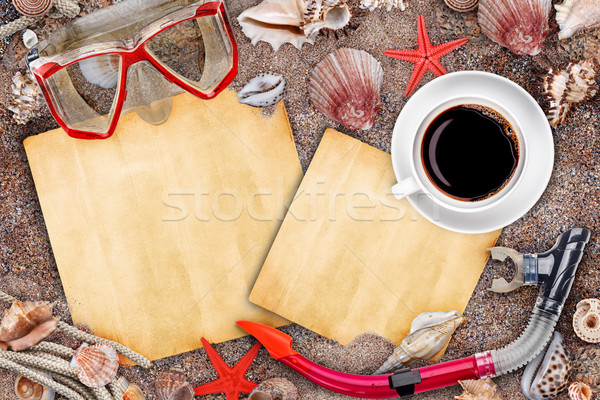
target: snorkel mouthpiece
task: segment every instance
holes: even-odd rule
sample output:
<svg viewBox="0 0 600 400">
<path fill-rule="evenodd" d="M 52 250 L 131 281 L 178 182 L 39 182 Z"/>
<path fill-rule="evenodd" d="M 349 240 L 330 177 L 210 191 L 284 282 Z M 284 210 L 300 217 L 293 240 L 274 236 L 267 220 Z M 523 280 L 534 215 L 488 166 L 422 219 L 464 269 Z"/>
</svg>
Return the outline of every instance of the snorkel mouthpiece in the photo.
<svg viewBox="0 0 600 400">
<path fill-rule="evenodd" d="M 509 283 L 502 279 L 496 279 L 490 290 L 505 293 L 526 285 L 540 285 L 541 290 L 535 305 L 528 325 L 519 338 L 502 349 L 483 352 L 469 357 L 416 369 L 404 369 L 388 375 L 368 376 L 346 374 L 325 368 L 306 359 L 292 349 L 292 337 L 275 329 L 251 321 L 237 321 L 240 326 L 259 340 L 273 357 L 319 385 L 336 392 L 356 397 L 373 398 L 411 397 L 415 394 L 457 384 L 459 380 L 482 379 L 502 375 L 513 371 L 526 365 L 542 352 L 551 338 L 562 309 L 571 289 L 578 265 L 582 258 L 584 249 L 590 237 L 589 230 L 582 228 L 574 228 L 560 235 L 552 248 L 546 252 L 538 254 L 521 254 L 511 249 L 497 247 L 490 249 L 492 258 L 501 261 L 511 257 L 517 270 L 514 279 Z"/>
</svg>

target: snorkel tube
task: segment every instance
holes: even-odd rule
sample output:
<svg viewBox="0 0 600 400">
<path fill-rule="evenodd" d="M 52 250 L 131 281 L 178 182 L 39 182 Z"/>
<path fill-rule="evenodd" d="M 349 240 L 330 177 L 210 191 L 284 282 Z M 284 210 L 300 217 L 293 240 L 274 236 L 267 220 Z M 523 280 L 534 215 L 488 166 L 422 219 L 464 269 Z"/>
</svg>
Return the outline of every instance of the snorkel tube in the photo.
<svg viewBox="0 0 600 400">
<path fill-rule="evenodd" d="M 525 366 L 544 350 L 551 337 L 571 288 L 578 265 L 583 255 L 583 251 L 590 237 L 589 230 L 582 228 L 574 228 L 560 235 L 552 248 L 545 253 L 537 254 L 520 254 L 513 250 L 499 247 L 492 248 L 492 258 L 502 260 L 511 257 L 517 268 L 517 272 L 512 282 L 508 283 L 503 279 L 494 280 L 491 290 L 498 292 L 508 292 L 524 285 L 541 285 L 541 290 L 532 313 L 529 323 L 519 338 L 502 349 L 487 351 L 465 358 L 416 369 L 403 369 L 392 374 L 372 376 L 354 375 L 334 371 L 318 365 L 308 360 L 292 349 L 292 339 L 289 335 L 264 325 L 249 321 L 237 321 L 238 325 L 244 329 L 262 343 L 273 357 L 322 387 L 346 395 L 365 398 L 387 398 L 398 397 L 407 398 L 419 393 L 457 384 L 459 380 L 491 378 L 511 372 Z"/>
</svg>

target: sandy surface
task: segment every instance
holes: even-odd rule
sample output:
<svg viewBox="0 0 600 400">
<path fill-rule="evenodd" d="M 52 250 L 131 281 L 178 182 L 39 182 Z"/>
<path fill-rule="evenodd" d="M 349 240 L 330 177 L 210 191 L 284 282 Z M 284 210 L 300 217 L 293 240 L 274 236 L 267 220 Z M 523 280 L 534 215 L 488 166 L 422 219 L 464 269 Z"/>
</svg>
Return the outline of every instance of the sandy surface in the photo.
<svg viewBox="0 0 600 400">
<path fill-rule="evenodd" d="M 266 42 L 253 46 L 234 21 L 234 29 L 240 53 L 240 71 L 232 86 L 237 90 L 261 71 L 274 71 L 283 74 L 289 83 L 285 101 L 302 165 L 306 170 L 325 129 L 332 127 L 388 152 L 394 123 L 406 100 L 403 96 L 412 68 L 412 64 L 384 57 L 385 49 L 415 48 L 417 42 L 416 29 L 417 14 L 423 14 L 433 44 L 467 36 L 470 42 L 442 60 L 448 71 L 473 70 L 489 71 L 512 79 L 537 97 L 538 75 L 551 64 L 561 64 L 598 49 L 597 34 L 581 34 L 567 43 L 557 43 L 555 23 L 540 57 L 518 57 L 490 41 L 479 33 L 474 14 L 460 15 L 448 11 L 440 0 L 423 1 L 409 0 L 407 10 L 357 12 L 355 22 L 360 23 L 356 30 L 349 30 L 347 36 L 319 36 L 315 45 L 305 45 L 301 51 L 286 43 L 276 54 Z M 599 208 L 600 198 L 600 106 L 597 99 L 577 106 L 566 125 L 553 131 L 556 152 L 554 173 L 546 192 L 534 208 L 522 218 L 504 229 L 498 244 L 511 247 L 523 252 L 539 252 L 551 247 L 558 234 L 571 227 L 582 226 L 592 230 L 592 236 L 558 327 L 570 352 L 584 345 L 575 335 L 571 327 L 571 317 L 579 299 L 600 296 Z M 57 126 L 46 111 L 25 126 L 16 125 L 6 107 L 10 77 L 23 68 L 22 59 L 25 50 L 17 35 L 2 42 L 3 59 L 0 63 L 0 81 L 4 89 L 0 95 L 0 289 L 22 299 L 57 300 L 56 313 L 67 322 L 70 317 L 22 143 L 24 138 Z M 368 51 L 381 62 L 385 75 L 382 91 L 382 108 L 373 128 L 367 131 L 352 132 L 317 112 L 309 102 L 307 94 L 308 77 L 312 68 L 329 53 L 340 47 L 350 47 Z M 492 263 L 488 263 L 465 312 L 468 322 L 457 331 L 443 360 L 467 356 L 475 352 L 503 346 L 516 338 L 524 327 L 537 294 L 536 289 L 523 289 L 508 295 L 493 294 L 485 290 L 497 275 L 510 276 L 509 268 Z M 295 325 L 282 329 L 293 336 L 296 349 L 314 361 L 339 370 L 358 373 L 370 373 L 391 351 L 391 345 L 384 340 L 367 336 L 347 348 Z M 213 380 L 216 376 L 202 349 L 157 362 L 153 371 L 143 371 L 138 367 L 122 368 L 122 374 L 141 386 L 148 399 L 155 399 L 153 384 L 158 373 L 172 366 L 184 367 L 191 384 L 198 385 Z M 271 359 L 263 348 L 246 377 L 257 382 L 276 376 L 285 376 L 297 384 L 302 399 L 340 399 L 344 397 L 319 388 Z M 254 343 L 253 339 L 245 338 L 214 346 L 229 364 L 237 362 Z M 520 371 L 496 380 L 505 399 L 523 399 L 519 387 Z M 12 390 L 14 375 L 0 370 L 0 399 L 16 400 Z M 44 20 L 33 28 L 42 38 L 66 21 Z M 423 399 L 450 399 L 462 391 L 455 387 L 419 396 Z M 7 0 L 0 2 L 1 16 L 6 22 L 16 17 Z M 244 0 L 231 0 L 230 9 L 233 16 L 252 3 Z M 108 0 L 86 2 L 85 11 L 109 4 Z M 51 339 L 74 347 L 78 343 L 60 335 L 54 335 Z M 429 73 L 422 82 L 427 82 L 434 77 Z"/>
</svg>

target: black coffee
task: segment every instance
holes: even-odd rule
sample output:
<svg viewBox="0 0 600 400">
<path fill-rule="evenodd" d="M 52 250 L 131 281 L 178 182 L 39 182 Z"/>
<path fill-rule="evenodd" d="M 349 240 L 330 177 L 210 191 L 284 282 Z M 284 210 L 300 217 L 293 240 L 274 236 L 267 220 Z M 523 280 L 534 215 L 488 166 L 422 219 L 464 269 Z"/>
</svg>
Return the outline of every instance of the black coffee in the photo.
<svg viewBox="0 0 600 400">
<path fill-rule="evenodd" d="M 500 113 L 490 108 L 473 104 L 467 104 L 448 109 L 435 118 L 428 127 L 424 135 L 421 152 L 424 168 L 430 180 L 439 190 L 456 199 L 466 201 L 477 201 L 485 199 L 493 195 L 503 188 L 513 176 L 519 157 L 519 145 L 513 127 Z"/>
</svg>

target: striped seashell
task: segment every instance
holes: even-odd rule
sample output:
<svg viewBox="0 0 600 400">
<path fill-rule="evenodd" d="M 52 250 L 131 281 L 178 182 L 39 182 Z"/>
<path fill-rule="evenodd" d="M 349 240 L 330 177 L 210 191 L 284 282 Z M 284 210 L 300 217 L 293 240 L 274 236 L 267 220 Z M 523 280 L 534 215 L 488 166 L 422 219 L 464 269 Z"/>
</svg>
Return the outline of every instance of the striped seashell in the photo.
<svg viewBox="0 0 600 400">
<path fill-rule="evenodd" d="M 90 346 L 84 344 L 76 351 L 70 364 L 78 369 L 77 375 L 80 381 L 85 385 L 92 388 L 98 388 L 106 385 L 115 379 L 118 367 L 118 357 L 116 351 L 108 345 L 101 344 Z"/>
<path fill-rule="evenodd" d="M 47 13 L 53 5 L 53 0 L 13 0 L 13 4 L 19 13 L 25 16 L 32 17 L 40 17 Z"/>
<path fill-rule="evenodd" d="M 568 389 L 568 394 L 571 400 L 591 400 L 592 396 L 592 389 L 587 384 L 580 382 L 572 382 Z"/>
<path fill-rule="evenodd" d="M 473 11 L 478 6 L 479 0 L 444 0 L 447 6 L 453 10 L 460 12 L 466 12 Z"/>
<path fill-rule="evenodd" d="M 548 20 L 552 6 L 552 0 L 480 0 L 478 14 L 478 21 L 483 33 L 496 43 L 506 47 L 517 55 L 535 55 L 540 53 L 544 42 L 549 32 Z"/>
<path fill-rule="evenodd" d="M 330 54 L 314 68 L 310 78 L 309 87 L 309 95 L 314 106 L 325 115 L 339 122 L 346 127 L 353 130 L 366 130 L 371 128 L 381 106 L 380 93 L 383 77 L 383 70 L 380 63 L 367 52 L 348 48 L 342 48 Z"/>
<path fill-rule="evenodd" d="M 166 372 L 161 373 L 155 384 L 155 389 L 158 400 L 191 400 L 194 396 L 194 391 L 191 385 L 187 381 L 185 376 L 180 369 L 174 368 Z"/>
<path fill-rule="evenodd" d="M 264 381 L 254 388 L 250 394 L 247 400 L 298 400 L 299 398 L 298 392 L 294 384 L 285 378 L 273 378 Z"/>
</svg>

